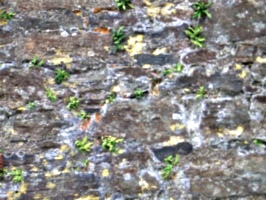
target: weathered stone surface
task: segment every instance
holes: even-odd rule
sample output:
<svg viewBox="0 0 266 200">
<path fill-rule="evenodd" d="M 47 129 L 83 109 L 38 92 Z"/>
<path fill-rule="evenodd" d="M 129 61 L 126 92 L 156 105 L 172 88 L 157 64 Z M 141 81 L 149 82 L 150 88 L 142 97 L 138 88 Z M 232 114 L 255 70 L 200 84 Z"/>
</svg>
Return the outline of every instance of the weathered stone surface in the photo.
<svg viewBox="0 0 266 200">
<path fill-rule="evenodd" d="M 67 1 L 55 0 L 56 1 L 48 0 L 42 0 L 37 2 L 33 0 L 28 0 L 30 1 L 26 2 L 22 0 L 17 0 L 15 5 L 10 2 L 7 3 L 7 6 L 14 9 L 16 8 L 17 9 L 20 11 L 24 11 L 35 10 L 37 11 L 42 10 L 48 10 L 65 9 L 69 10 L 73 9 L 77 9 L 82 6 L 88 6 L 88 8 L 101 7 L 108 7 L 112 2 L 109 0 L 101 1 L 101 2 L 94 0 L 89 1 L 85 0 L 72 0 Z"/>
<path fill-rule="evenodd" d="M 235 58 L 236 62 L 241 63 L 253 63 L 255 60 L 255 55 L 257 51 L 257 47 L 256 46 L 248 45 L 243 45 L 239 46 L 236 53 L 236 57 Z"/>
<path fill-rule="evenodd" d="M 43 56 L 50 51 L 54 50 L 54 48 L 58 48 L 62 51 L 69 52 L 73 51 L 73 49 L 80 48 L 80 50 L 76 56 L 82 56 L 82 53 L 86 55 L 88 51 L 92 49 L 96 54 L 100 52 L 103 57 L 107 52 L 103 48 L 104 45 L 110 46 L 111 42 L 110 36 L 103 35 L 99 35 L 95 33 L 89 33 L 81 32 L 76 36 L 62 37 L 59 32 L 56 33 L 34 33 L 25 41 L 24 48 L 24 54 L 23 58 L 31 59 L 32 55 L 36 54 L 41 56 Z"/>
<path fill-rule="evenodd" d="M 258 37 L 264 36 L 266 33 L 266 29 L 265 22 L 266 24 L 265 12 L 265 8 L 262 3 L 260 2 L 257 4 L 262 4 L 261 6 L 254 6 L 255 3 L 251 2 L 237 1 L 236 5 L 232 4 L 228 6 L 220 7 L 219 4 L 214 5 L 210 10 L 212 11 L 212 19 L 204 21 L 202 24 L 205 28 L 205 35 L 208 39 L 208 41 L 223 44 L 230 42 L 235 42 L 243 40 L 246 40 Z"/>
<path fill-rule="evenodd" d="M 199 69 L 196 68 L 191 76 L 183 75 L 177 77 L 176 80 L 166 80 L 169 82 L 164 82 L 160 84 L 159 89 L 163 92 L 172 90 L 179 89 L 183 89 L 187 87 L 193 88 L 193 90 L 197 90 L 200 86 L 204 86 L 207 88 L 211 88 L 207 91 L 208 95 L 215 91 L 219 91 L 226 94 L 227 95 L 234 96 L 241 93 L 241 92 L 243 88 L 243 80 L 240 79 L 237 75 L 238 74 L 221 74 L 217 72 L 209 76 L 206 75 L 206 71 L 198 68 Z"/>
<path fill-rule="evenodd" d="M 206 154 L 199 156 L 193 158 L 193 165 L 190 169 L 185 172 L 188 176 L 192 178 L 193 185 L 191 189 L 193 194 L 196 198 L 232 198 L 237 195 L 242 194 L 246 196 L 251 196 L 256 194 L 255 190 L 256 191 L 261 191 L 265 190 L 263 182 L 265 181 L 265 173 L 261 174 L 261 171 L 265 163 L 265 156 L 259 157 L 253 155 L 247 156 L 240 158 L 230 159 L 226 159 L 231 157 L 233 152 L 232 151 L 228 152 L 219 150 L 206 149 Z M 212 162 L 216 162 L 218 165 L 213 165 L 207 160 L 212 160 Z M 217 160 L 215 159 L 218 155 L 222 157 L 222 160 Z M 262 175 L 261 179 L 258 180 L 258 176 Z M 204 169 L 199 170 L 204 165 Z M 205 187 L 201 187 L 202 184 Z M 201 195 L 204 194 L 204 197 Z"/>
<path fill-rule="evenodd" d="M 59 28 L 59 24 L 55 23 L 57 22 L 51 21 L 46 21 L 36 18 L 25 18 L 21 21 L 17 23 L 19 23 L 19 26 L 23 26 L 25 30 L 37 29 L 41 30 L 45 30 L 47 29 L 51 30 L 55 30 Z"/>
<path fill-rule="evenodd" d="M 239 99 L 238 101 L 227 100 L 219 101 L 221 102 L 216 101 L 216 102 L 206 100 L 204 106 L 205 108 L 202 114 L 201 128 L 205 133 L 207 135 L 219 134 L 219 131 L 224 132 L 223 128 L 224 129 L 235 130 L 239 126 L 243 126 L 244 129 L 248 129 L 249 127 L 250 118 L 247 109 L 248 103 L 243 100 Z M 233 137 L 237 136 L 232 133 Z M 241 130 L 240 133 L 235 133 L 238 134 L 236 135 L 241 134 Z M 230 135 L 230 132 L 226 133 Z"/>
<path fill-rule="evenodd" d="M 163 54 L 155 56 L 156 55 L 140 54 L 139 55 L 135 55 L 135 59 L 137 60 L 137 64 L 141 66 L 147 64 L 158 65 L 173 64 L 177 62 L 176 58 L 175 60 L 173 56 L 174 55 L 165 55 Z"/>
<path fill-rule="evenodd" d="M 33 100 L 40 100 L 41 96 L 39 92 L 43 90 L 43 80 L 39 73 L 37 71 L 33 70 L 31 73 L 27 72 L 23 74 L 20 74 L 19 71 L 10 70 L 6 69 L 4 69 L 0 71 L 1 87 L 1 93 L 2 93 L 0 101 L 4 103 L 4 102 L 12 108 L 17 108 L 21 106 L 23 106 L 28 102 L 32 101 Z"/>
<path fill-rule="evenodd" d="M 124 137 L 128 139 L 135 139 L 142 142 L 147 143 L 153 143 L 160 142 L 168 140 L 171 135 L 173 135 L 169 127 L 173 122 L 175 121 L 171 120 L 173 112 L 179 112 L 179 106 L 169 104 L 166 99 L 161 99 L 163 100 L 157 102 L 151 101 L 148 108 L 146 104 L 144 106 L 145 100 L 141 100 L 143 103 L 136 101 L 126 102 L 115 102 L 108 110 L 107 114 L 103 118 L 101 123 L 99 126 L 97 133 L 98 136 L 108 135 L 110 133 L 119 137 Z M 130 119 L 135 119 L 133 121 Z"/>
<path fill-rule="evenodd" d="M 174 146 L 170 146 L 164 147 L 160 149 L 152 149 L 153 152 L 158 159 L 162 162 L 164 162 L 164 159 L 171 155 L 174 156 L 177 154 L 184 155 L 186 155 L 192 152 L 193 148 L 193 147 L 190 143 L 186 142 L 181 142 Z"/>
<path fill-rule="evenodd" d="M 183 61 L 187 64 L 194 64 L 207 62 L 207 63 L 211 61 L 215 60 L 216 56 L 216 53 L 211 51 L 205 50 L 207 49 L 203 49 L 201 50 L 197 50 L 199 51 L 189 53 L 184 57 Z"/>
</svg>

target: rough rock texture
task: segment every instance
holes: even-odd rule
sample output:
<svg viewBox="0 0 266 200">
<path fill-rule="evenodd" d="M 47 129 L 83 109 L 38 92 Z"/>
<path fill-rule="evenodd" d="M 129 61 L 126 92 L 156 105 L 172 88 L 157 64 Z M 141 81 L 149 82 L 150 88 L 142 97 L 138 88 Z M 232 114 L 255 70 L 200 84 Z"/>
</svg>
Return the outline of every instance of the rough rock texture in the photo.
<svg viewBox="0 0 266 200">
<path fill-rule="evenodd" d="M 223 199 L 244 200 L 266 200 L 266 28 L 266 4 L 264 0 L 214 0 L 209 10 L 213 19 L 202 19 L 198 21 L 191 18 L 193 11 L 192 6 L 195 0 L 171 0 L 167 1 L 155 0 L 132 0 L 134 9 L 118 12 L 113 0 L 1 0 L 0 9 L 16 13 L 15 17 L 7 22 L 0 19 L 0 138 L 4 168 L 10 171 L 15 168 L 23 170 L 24 182 L 14 183 L 11 175 L 5 173 L 0 182 L 0 199 L 17 200 L 42 199 L 51 200 L 85 199 L 90 200 L 103 199 L 118 200 L 130 199 L 151 200 L 155 199 L 184 200 L 190 199 L 197 200 Z M 190 26 L 198 23 L 203 26 L 206 40 L 203 48 L 195 48 L 183 32 Z M 112 30 L 121 26 L 125 26 L 126 39 L 125 44 L 125 51 L 112 54 Z M 162 179 L 161 171 L 166 165 L 163 161 L 168 155 L 180 155 L 180 162 L 173 168 L 170 178 L 166 180 Z M 117 153 L 112 153 L 102 148 L 102 139 L 108 135 L 124 139 L 117 146 Z M 75 146 L 75 141 L 83 138 L 87 136 L 92 143 L 91 152 L 81 153 Z M 56 68 L 65 69 L 70 73 L 69 79 L 61 84 L 56 84 L 54 77 Z M 68 110 L 66 106 L 70 96 L 80 98 L 80 106 L 75 110 Z M 179 62 L 184 66 L 182 72 L 163 75 L 163 70 L 168 69 Z M 42 67 L 29 68 L 29 63 L 35 55 L 46 62 Z M 57 96 L 57 102 L 50 102 L 45 93 L 45 88 L 51 88 Z M 201 86 L 205 86 L 206 94 L 204 98 L 196 99 L 196 93 Z M 92 116 L 82 121 L 77 115 L 82 109 Z M 112 92 L 116 93 L 115 100 L 108 104 L 104 101 Z M 135 89 L 140 89 L 145 93 L 141 99 L 136 99 Z M 27 103 L 35 101 L 35 108 L 28 110 Z"/>
</svg>

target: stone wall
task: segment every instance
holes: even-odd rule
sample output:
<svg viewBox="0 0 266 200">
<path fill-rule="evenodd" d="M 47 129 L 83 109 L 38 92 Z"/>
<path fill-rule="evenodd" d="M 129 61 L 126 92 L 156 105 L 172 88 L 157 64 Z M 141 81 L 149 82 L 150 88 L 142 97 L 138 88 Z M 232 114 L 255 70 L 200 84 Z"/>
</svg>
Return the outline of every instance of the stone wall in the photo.
<svg viewBox="0 0 266 200">
<path fill-rule="evenodd" d="M 132 0 L 133 9 L 118 12 L 115 2 L 110 0 L 1 0 L 0 5 L 2 11 L 15 12 L 15 17 L 8 21 L 0 20 L 0 137 L 4 167 L 9 172 L 15 169 L 23 169 L 23 182 L 13 183 L 11 173 L 4 173 L 1 180 L 0 199 L 19 200 L 40 199 L 63 200 L 74 199 L 87 200 L 106 199 L 117 200 L 130 199 L 151 200 L 155 199 L 184 200 L 234 199 L 241 200 L 266 200 L 266 14 L 266 4 L 264 0 L 214 0 L 209 10 L 213 18 L 192 19 L 194 0 Z M 188 27 L 200 24 L 204 30 L 203 35 L 206 39 L 203 47 L 199 48 L 192 44 L 184 32 Z M 124 26 L 126 37 L 124 44 L 125 50 L 112 54 L 112 31 Z M 124 140 L 117 145 L 120 151 L 112 152 L 102 149 L 103 137 L 113 136 Z M 166 164 L 164 159 L 177 154 L 180 158 L 179 163 L 174 166 L 168 179 L 163 179 L 161 174 Z M 92 144 L 90 152 L 80 152 L 75 146 L 75 141 L 82 139 L 86 136 Z M 57 68 L 67 70 L 71 76 L 66 81 L 58 85 L 53 78 Z M 72 95 L 80 99 L 79 107 L 74 110 L 67 109 L 67 102 Z M 44 66 L 29 68 L 29 64 L 35 55 L 44 60 Z M 182 71 L 163 75 L 164 70 L 171 68 L 178 63 L 182 64 Z M 57 102 L 52 102 L 46 97 L 46 88 L 51 88 L 57 96 Z M 83 110 L 91 117 L 83 120 L 76 115 Z M 143 97 L 137 100 L 134 92 L 137 88 L 143 91 Z M 206 93 L 202 98 L 196 98 L 199 90 L 203 85 Z M 107 103 L 106 98 L 111 94 L 116 94 L 114 101 Z M 31 102 L 35 102 L 35 108 L 30 109 L 26 106 Z"/>
</svg>

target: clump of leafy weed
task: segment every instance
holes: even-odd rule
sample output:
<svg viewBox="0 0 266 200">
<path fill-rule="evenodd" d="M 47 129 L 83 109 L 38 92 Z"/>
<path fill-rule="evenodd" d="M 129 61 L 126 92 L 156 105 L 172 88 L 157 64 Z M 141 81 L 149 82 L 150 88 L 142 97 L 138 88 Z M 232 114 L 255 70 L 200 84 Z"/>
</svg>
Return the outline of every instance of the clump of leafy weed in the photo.
<svg viewBox="0 0 266 200">
<path fill-rule="evenodd" d="M 166 167 L 163 168 L 161 174 L 163 179 L 168 179 L 172 173 L 173 167 L 178 164 L 179 160 L 179 155 L 177 155 L 174 157 L 171 155 L 166 158 L 164 160 L 166 164 Z"/>
<path fill-rule="evenodd" d="M 52 89 L 45 87 L 47 99 L 48 98 L 50 101 L 55 102 L 57 101 L 57 97 L 55 93 L 54 93 Z"/>
<path fill-rule="evenodd" d="M 64 81 L 66 81 L 69 77 L 69 73 L 67 71 L 59 69 L 60 68 L 57 68 L 55 74 L 55 79 L 56 83 L 60 84 L 61 83 Z"/>
<path fill-rule="evenodd" d="M 43 60 L 38 60 L 38 56 L 36 54 L 34 57 L 30 62 L 29 68 L 38 67 L 40 67 L 44 64 L 44 60 L 42 59 Z"/>
<path fill-rule="evenodd" d="M 134 92 L 134 97 L 137 99 L 141 99 L 143 96 L 144 95 L 142 90 L 140 89 L 136 89 Z"/>
<path fill-rule="evenodd" d="M 199 47 L 203 47 L 203 43 L 206 39 L 205 38 L 201 36 L 201 34 L 203 31 L 203 27 L 198 25 L 197 25 L 193 28 L 194 27 L 189 27 L 188 30 L 185 30 L 185 34 L 189 37 L 190 41 L 195 45 Z"/>
<path fill-rule="evenodd" d="M 35 108 L 35 102 L 30 102 L 27 104 L 27 108 L 30 110 L 31 110 Z"/>
<path fill-rule="evenodd" d="M 84 152 L 89 152 L 91 151 L 91 147 L 93 144 L 93 142 L 88 142 L 88 137 L 86 136 L 81 140 L 79 140 L 75 141 L 75 145 L 78 149 L 79 151 Z"/>
<path fill-rule="evenodd" d="M 196 99 L 203 98 L 205 97 L 206 93 L 204 86 L 201 86 L 197 92 L 196 97 Z"/>
<path fill-rule="evenodd" d="M 116 97 L 116 93 L 114 91 L 113 93 L 107 96 L 105 102 L 105 103 L 109 104 L 108 103 L 114 102 Z"/>
<path fill-rule="evenodd" d="M 123 140 L 124 139 L 119 139 L 115 137 L 111 136 L 106 136 L 102 137 L 102 145 L 101 145 L 103 149 L 111 152 L 117 153 L 120 150 L 116 148 L 116 146 L 117 144 L 122 142 Z"/>
<path fill-rule="evenodd" d="M 78 115 L 82 120 L 86 119 L 90 119 L 88 118 L 92 117 L 83 110 L 81 111 L 80 111 Z"/>
<path fill-rule="evenodd" d="M 115 0 L 117 9 L 120 10 L 125 10 L 129 8 L 134 8 L 132 4 L 131 5 L 131 0 Z"/>
<path fill-rule="evenodd" d="M 23 171 L 20 169 L 15 169 L 10 172 L 7 172 L 7 174 L 12 176 L 13 178 L 11 179 L 15 182 L 20 182 L 24 180 L 23 175 Z"/>
<path fill-rule="evenodd" d="M 199 1 L 198 1 L 193 4 L 193 8 L 195 12 L 194 11 L 193 18 L 195 18 L 200 19 L 201 17 L 206 16 L 209 18 L 211 18 L 212 17 L 210 13 L 209 13 L 207 9 L 209 8 L 212 3 L 212 2 L 207 3 Z"/>
<path fill-rule="evenodd" d="M 16 14 L 12 12 L 8 13 L 8 12 L 4 10 L 5 11 L 2 11 L 0 15 L 0 19 L 4 20 L 5 21 L 13 19 L 15 15 Z"/>
<path fill-rule="evenodd" d="M 166 76 L 172 73 L 173 72 L 177 72 L 178 73 L 182 72 L 183 67 L 181 63 L 178 63 L 175 65 L 170 69 L 163 70 L 163 75 Z"/>
<path fill-rule="evenodd" d="M 68 110 L 69 108 L 69 110 L 78 108 L 80 99 L 79 99 L 75 97 L 70 97 L 68 101 L 67 108 Z"/>
<path fill-rule="evenodd" d="M 119 30 L 113 30 L 112 32 L 113 42 L 114 48 L 113 46 L 113 51 L 115 54 L 118 50 L 120 51 L 124 50 L 124 48 L 123 41 L 126 36 L 123 30 L 124 28 L 124 26 L 122 26 L 117 29 Z"/>
</svg>

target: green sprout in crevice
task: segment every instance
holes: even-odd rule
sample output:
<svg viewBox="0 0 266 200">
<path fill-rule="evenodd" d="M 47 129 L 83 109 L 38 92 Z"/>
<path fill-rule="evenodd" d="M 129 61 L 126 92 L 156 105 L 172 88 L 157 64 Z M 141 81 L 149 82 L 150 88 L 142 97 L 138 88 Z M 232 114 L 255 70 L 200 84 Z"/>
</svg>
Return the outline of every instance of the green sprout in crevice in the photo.
<svg viewBox="0 0 266 200">
<path fill-rule="evenodd" d="M 70 97 L 67 104 L 67 109 L 69 109 L 69 110 L 78 108 L 80 99 L 79 99 L 75 97 Z"/>
<path fill-rule="evenodd" d="M 122 142 L 124 140 L 120 138 L 121 139 L 111 136 L 105 136 L 103 137 L 102 138 L 102 145 L 101 145 L 103 149 L 114 153 L 118 153 L 119 149 L 117 148 L 116 147 L 117 144 Z"/>
<path fill-rule="evenodd" d="M 89 159 L 86 159 L 82 161 L 83 166 L 86 167 L 87 167 L 88 163 L 89 163 Z"/>
<path fill-rule="evenodd" d="M 75 141 L 75 145 L 78 149 L 79 151 L 84 152 L 90 152 L 91 150 L 91 146 L 93 146 L 93 142 L 88 142 L 88 137 L 86 136 L 81 140 L 77 140 Z"/>
<path fill-rule="evenodd" d="M 124 28 L 124 26 L 122 26 L 117 29 L 119 30 L 112 30 L 113 46 L 113 51 L 115 54 L 118 50 L 120 51 L 124 50 L 124 47 L 123 42 L 126 36 L 123 30 Z"/>
<path fill-rule="evenodd" d="M 181 73 L 183 68 L 183 67 L 181 63 L 177 63 L 177 64 L 173 66 L 172 71 L 173 69 L 173 72 Z"/>
<path fill-rule="evenodd" d="M 169 178 L 171 176 L 174 165 L 175 167 L 179 162 L 179 155 L 177 155 L 174 157 L 171 155 L 166 158 L 164 160 L 166 164 L 166 167 L 163 168 L 161 172 L 162 177 L 164 180 Z"/>
<path fill-rule="evenodd" d="M 199 1 L 198 1 L 194 3 L 193 6 L 194 11 L 193 18 L 199 19 L 204 16 L 208 16 L 206 17 L 210 18 L 212 17 L 210 13 L 209 13 L 207 9 L 209 8 L 212 3 L 212 2 L 207 3 Z"/>
<path fill-rule="evenodd" d="M 91 117 L 90 114 L 88 114 L 83 110 L 78 113 L 78 118 L 79 116 L 82 120 L 86 119 L 89 119 Z"/>
<path fill-rule="evenodd" d="M 46 93 L 46 95 L 49 100 L 53 102 L 56 102 L 57 101 L 57 97 L 53 90 L 49 88 L 45 87 Z"/>
<path fill-rule="evenodd" d="M 11 12 L 8 13 L 7 11 L 3 10 L 0 15 L 0 19 L 4 20 L 5 21 L 13 19 L 15 15 L 15 13 Z"/>
<path fill-rule="evenodd" d="M 3 175 L 8 173 L 8 171 L 4 168 L 0 170 L 0 179 L 1 179 L 5 176 Z"/>
<path fill-rule="evenodd" d="M 180 73 L 181 72 L 182 72 L 183 67 L 181 63 L 178 63 L 175 65 L 170 69 L 163 70 L 163 75 L 166 76 L 174 72 Z"/>
<path fill-rule="evenodd" d="M 24 180 L 23 175 L 24 172 L 20 169 L 15 169 L 10 172 L 7 172 L 7 175 L 9 175 L 13 177 L 12 180 L 15 182 L 20 182 Z"/>
<path fill-rule="evenodd" d="M 116 94 L 114 91 L 113 93 L 107 96 L 105 102 L 107 104 L 115 101 L 116 95 Z"/>
<path fill-rule="evenodd" d="M 136 89 L 134 92 L 134 97 L 137 99 L 141 99 L 143 96 L 144 95 L 142 90 L 140 89 Z"/>
<path fill-rule="evenodd" d="M 167 166 L 162 169 L 161 174 L 161 175 L 164 180 L 169 178 L 172 172 L 173 166 L 169 164 Z"/>
<path fill-rule="evenodd" d="M 259 139 L 253 139 L 252 142 L 254 145 L 259 146 L 266 145 L 266 141 Z"/>
<path fill-rule="evenodd" d="M 34 109 L 36 105 L 35 106 L 35 102 L 30 102 L 27 104 L 27 108 L 30 110 Z"/>
<path fill-rule="evenodd" d="M 203 47 L 203 43 L 206 39 L 205 38 L 201 36 L 201 34 L 203 31 L 203 27 L 198 25 L 194 26 L 196 27 L 189 27 L 188 30 L 185 30 L 185 33 L 189 38 L 191 42 L 192 43 L 198 47 Z"/>
<path fill-rule="evenodd" d="M 62 70 L 58 68 L 57 67 L 55 74 L 55 79 L 56 83 L 60 84 L 61 83 L 64 81 L 66 81 L 69 77 L 70 76 L 68 72 L 64 70 Z"/>
<path fill-rule="evenodd" d="M 36 54 L 33 59 L 30 61 L 29 68 L 38 67 L 40 67 L 44 64 L 44 60 L 38 60 L 38 56 Z"/>
<path fill-rule="evenodd" d="M 172 73 L 172 69 L 166 69 L 162 71 L 163 75 L 166 76 L 170 75 Z"/>
<path fill-rule="evenodd" d="M 203 98 L 207 95 L 206 94 L 205 87 L 203 86 L 201 86 L 197 92 L 196 97 L 196 99 Z"/>
<path fill-rule="evenodd" d="M 132 8 L 134 8 L 132 4 L 131 5 L 131 0 L 115 0 L 117 9 L 120 10 L 124 10 Z"/>
</svg>

